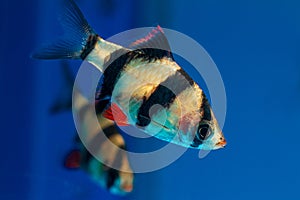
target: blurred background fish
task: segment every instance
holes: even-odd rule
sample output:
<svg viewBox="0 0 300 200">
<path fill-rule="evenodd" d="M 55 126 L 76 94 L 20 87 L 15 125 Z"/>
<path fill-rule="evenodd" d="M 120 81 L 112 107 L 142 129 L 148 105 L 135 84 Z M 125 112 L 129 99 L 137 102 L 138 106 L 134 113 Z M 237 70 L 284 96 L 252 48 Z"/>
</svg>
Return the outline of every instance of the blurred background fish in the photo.
<svg viewBox="0 0 300 200">
<path fill-rule="evenodd" d="M 100 117 L 98 119 L 103 131 L 98 130 L 99 133 L 92 137 L 91 141 L 98 143 L 94 145 L 100 153 L 99 157 L 96 158 L 89 152 L 81 141 L 80 137 L 76 134 L 74 142 L 74 146 L 65 159 L 64 166 L 69 169 L 78 169 L 80 168 L 86 171 L 95 181 L 97 183 L 103 187 L 108 189 L 112 194 L 123 195 L 133 190 L 133 174 L 129 164 L 128 158 L 125 152 L 121 152 L 110 145 L 105 143 L 109 142 L 105 140 L 105 136 L 114 144 L 121 149 L 125 149 L 125 142 L 122 136 L 113 121 Z M 65 84 L 62 85 L 61 95 L 55 101 L 50 110 L 51 113 L 58 113 L 62 111 L 71 111 L 72 107 L 72 95 L 74 80 L 72 73 L 68 66 L 67 62 L 62 62 L 62 72 Z M 90 105 L 89 101 L 77 90 L 75 97 L 78 107 L 74 108 L 80 113 L 82 126 L 83 128 L 95 126 L 88 120 L 92 114 L 87 107 L 92 107 L 95 105 Z M 116 169 L 107 166 L 103 164 L 103 160 L 114 165 Z M 80 130 L 86 132 L 88 130 Z M 101 104 L 101 101 L 96 103 Z"/>
</svg>

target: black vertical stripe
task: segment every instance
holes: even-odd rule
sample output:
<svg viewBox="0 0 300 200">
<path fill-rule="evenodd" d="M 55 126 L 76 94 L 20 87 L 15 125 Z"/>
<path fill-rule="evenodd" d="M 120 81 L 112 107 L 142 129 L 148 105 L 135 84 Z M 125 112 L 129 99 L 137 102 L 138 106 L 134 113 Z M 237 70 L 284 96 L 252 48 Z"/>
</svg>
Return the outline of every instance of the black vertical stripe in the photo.
<svg viewBox="0 0 300 200">
<path fill-rule="evenodd" d="M 109 168 L 107 172 L 107 176 L 106 183 L 107 188 L 109 189 L 114 185 L 116 180 L 117 180 L 118 177 L 119 179 L 119 171 L 113 168 Z M 124 153 L 120 151 L 119 150 L 116 154 L 113 162 L 112 165 L 113 166 L 119 169 L 120 169 L 122 164 Z"/>
<path fill-rule="evenodd" d="M 110 189 L 112 187 L 119 176 L 119 172 L 116 169 L 110 168 L 107 170 L 106 185 L 107 189 Z"/>
<path fill-rule="evenodd" d="M 122 49 L 117 50 L 110 55 L 110 59 L 105 64 L 104 69 L 105 67 L 103 82 L 99 83 L 101 84 L 101 96 L 105 95 L 103 96 L 111 95 L 117 81 L 118 80 L 121 73 L 124 69 L 126 65 L 130 63 L 132 60 L 141 59 L 141 64 L 150 63 L 150 62 L 154 62 L 157 60 L 163 59 L 164 57 L 168 57 L 169 54 L 164 50 L 149 48 L 145 48 L 147 49 L 139 49 L 131 51 L 128 52 L 128 50 Z"/>
<path fill-rule="evenodd" d="M 99 36 L 96 34 L 91 34 L 87 39 L 86 44 L 82 50 L 82 52 L 80 56 L 82 60 L 84 60 L 94 48 L 98 40 Z"/>
<path fill-rule="evenodd" d="M 114 88 L 121 74 L 125 68 L 132 60 L 141 59 L 141 64 L 150 63 L 150 62 L 154 62 L 157 60 L 162 59 L 167 56 L 166 51 L 158 49 L 147 48 L 145 49 L 140 50 L 138 49 L 133 51 L 129 51 L 122 49 L 120 49 L 116 51 L 111 54 L 110 59 L 104 66 L 105 70 L 103 75 L 104 79 L 99 82 L 98 88 L 100 88 L 100 92 L 98 91 L 96 92 L 101 94 L 100 95 L 96 94 L 98 100 L 108 97 L 111 97 Z M 104 110 L 97 110 L 97 106 L 96 110 L 98 114 Z M 98 109 L 102 109 L 101 105 Z"/>
<path fill-rule="evenodd" d="M 124 152 L 120 151 L 118 151 L 115 156 L 112 166 L 116 167 L 118 169 L 111 168 L 107 166 L 108 167 L 106 181 L 106 185 L 107 189 L 109 189 L 114 185 L 116 180 L 120 177 L 120 171 L 116 170 L 119 169 L 121 169 L 122 161 L 123 161 L 123 157 L 126 156 Z M 126 148 L 122 145 L 120 145 L 119 148 L 123 149 Z"/>
<path fill-rule="evenodd" d="M 206 139 L 205 138 L 201 139 L 202 136 L 201 135 L 200 128 L 204 126 L 208 126 L 207 124 L 203 124 L 203 121 L 211 121 L 212 117 L 211 116 L 211 112 L 210 105 L 207 98 L 206 97 L 203 91 L 202 94 L 202 100 L 201 105 L 199 111 L 203 113 L 201 117 L 201 119 L 198 126 L 196 134 L 191 145 L 191 147 L 192 147 L 196 148 L 204 142 L 202 141 Z"/>
<path fill-rule="evenodd" d="M 124 69 L 127 63 L 131 60 L 132 55 L 131 51 L 126 53 L 126 51 L 122 49 L 118 50 L 112 54 L 109 61 L 104 65 L 105 70 L 103 75 L 104 77 L 99 84 L 101 84 L 102 85 L 97 87 L 102 89 L 98 98 L 100 99 L 105 97 L 107 96 L 111 96 L 112 94 L 113 89 L 120 75 Z"/>
<path fill-rule="evenodd" d="M 190 85 L 193 85 L 194 83 L 194 81 L 181 67 L 178 71 L 178 73 L 182 75 L 186 81 L 188 81 Z"/>
<path fill-rule="evenodd" d="M 201 121 L 204 120 L 211 121 L 211 112 L 210 105 L 207 98 L 206 97 L 203 91 L 202 93 L 202 101 L 200 109 L 200 113 L 201 112 L 203 111 L 203 115 Z"/>
<path fill-rule="evenodd" d="M 101 100 L 95 104 L 96 115 L 97 114 L 98 116 L 98 114 L 102 114 L 105 109 L 107 108 L 110 103 L 110 100 Z"/>
<path fill-rule="evenodd" d="M 148 125 L 151 121 L 151 117 L 149 113 L 150 108 L 154 105 L 158 104 L 165 108 L 169 108 L 170 106 L 174 101 L 176 97 L 176 96 L 189 87 L 194 83 L 187 75 L 184 71 L 180 69 L 173 75 L 167 78 L 167 79 L 157 86 L 153 93 L 152 93 L 148 99 L 144 98 L 144 100 L 140 108 L 139 109 L 137 118 L 137 122 L 136 124 L 143 127 Z M 158 110 L 154 112 L 159 112 L 159 110 Z"/>
<path fill-rule="evenodd" d="M 189 146 L 196 148 L 203 143 L 202 141 L 195 136 L 193 140 L 193 143 Z"/>
<path fill-rule="evenodd" d="M 142 52 L 138 50 L 128 52 L 128 51 L 123 49 L 119 49 L 111 54 L 110 59 L 106 64 L 105 62 L 103 77 L 100 81 L 97 88 L 101 91 L 97 91 L 96 96 L 98 100 L 109 97 L 111 97 L 114 88 L 121 74 L 127 65 L 133 60 L 142 58 L 144 60 L 141 62 L 147 62 L 151 61 L 150 57 Z M 97 112 L 99 113 L 98 109 Z M 143 64 L 145 63 L 140 63 Z"/>
<path fill-rule="evenodd" d="M 125 53 L 127 52 L 125 50 L 121 49 L 115 52 L 111 55 L 110 59 L 104 66 L 105 70 L 103 74 L 103 78 L 99 81 L 97 88 L 96 94 L 95 95 L 97 100 L 100 100 L 95 106 L 96 112 L 97 114 L 101 114 L 105 109 L 111 100 L 106 98 L 110 98 L 111 96 L 116 83 L 119 78 L 120 75 L 124 69 L 126 65 L 132 58 L 132 53 L 130 52 Z"/>
<path fill-rule="evenodd" d="M 149 111 L 152 106 L 156 104 L 159 104 L 164 107 L 168 107 L 174 100 L 176 96 L 171 90 L 166 87 L 162 85 L 159 85 L 156 89 L 147 100 L 145 98 L 138 112 L 137 120 L 136 124 L 143 127 L 143 126 L 147 126 L 151 121 L 151 118 L 149 114 Z"/>
<path fill-rule="evenodd" d="M 101 90 L 99 98 L 102 98 L 106 96 L 111 96 L 114 88 L 122 72 L 125 68 L 127 64 L 128 64 L 133 60 L 138 59 L 142 59 L 141 64 L 149 63 L 150 62 L 154 62 L 158 59 L 162 59 L 164 55 L 160 51 L 155 51 L 156 53 L 145 52 L 141 50 L 136 50 L 128 52 L 128 51 L 123 49 L 119 49 L 111 54 L 110 59 L 105 65 L 104 67 L 105 69 L 104 73 L 104 77 L 99 84 L 102 86 L 98 87 L 102 89 Z M 161 56 L 158 55 L 162 54 Z"/>
</svg>

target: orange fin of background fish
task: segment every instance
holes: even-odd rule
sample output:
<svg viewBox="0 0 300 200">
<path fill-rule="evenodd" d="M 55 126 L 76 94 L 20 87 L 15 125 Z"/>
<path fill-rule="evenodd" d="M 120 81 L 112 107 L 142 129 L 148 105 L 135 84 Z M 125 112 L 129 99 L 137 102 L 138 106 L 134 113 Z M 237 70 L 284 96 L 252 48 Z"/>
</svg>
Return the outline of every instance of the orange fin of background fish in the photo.
<svg viewBox="0 0 300 200">
<path fill-rule="evenodd" d="M 115 121 L 118 126 L 128 126 L 128 120 L 126 114 L 119 108 L 117 104 L 113 103 L 112 103 L 110 107 L 103 113 L 103 117 L 104 117 L 111 120 Z"/>
<path fill-rule="evenodd" d="M 81 158 L 80 151 L 78 150 L 74 150 L 70 152 L 67 156 L 64 164 L 66 168 L 71 169 L 76 169 L 80 167 L 80 162 Z"/>
<path fill-rule="evenodd" d="M 121 188 L 126 192 L 130 192 L 134 189 L 133 188 L 132 184 L 126 184 L 128 185 L 124 184 L 120 186 L 122 187 Z"/>
</svg>

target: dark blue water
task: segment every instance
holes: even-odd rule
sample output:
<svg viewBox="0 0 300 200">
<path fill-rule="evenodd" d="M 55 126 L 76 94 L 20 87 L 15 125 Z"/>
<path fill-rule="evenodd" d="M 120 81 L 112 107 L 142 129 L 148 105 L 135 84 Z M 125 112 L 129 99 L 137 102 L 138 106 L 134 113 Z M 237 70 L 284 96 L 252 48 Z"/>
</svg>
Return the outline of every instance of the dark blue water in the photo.
<svg viewBox="0 0 300 200">
<path fill-rule="evenodd" d="M 131 28 L 158 25 L 180 31 L 190 36 L 204 46 L 216 63 L 224 81 L 228 100 L 228 109 L 224 132 L 229 144 L 226 148 L 212 153 L 203 160 L 198 160 L 198 151 L 190 150 L 170 166 L 155 172 L 137 175 L 134 193 L 124 198 L 113 196 L 93 183 L 86 174 L 80 171 L 67 171 L 62 166 L 64 156 L 72 146 L 72 140 L 74 136 L 74 127 L 71 113 L 66 112 L 56 116 L 48 115 L 48 109 L 63 84 L 59 61 L 36 61 L 29 58 L 30 52 L 42 43 L 51 41 L 62 33 L 57 19 L 58 1 L 9 1 L 5 0 L 0 2 L 1 52 L 0 72 L 1 100 L 1 128 L 0 199 L 84 199 L 88 200 L 101 199 L 221 199 L 299 199 L 300 172 L 299 151 L 299 126 L 300 78 L 299 53 L 300 19 L 299 4 L 295 1 L 199 1 L 191 3 L 184 1 L 154 1 L 150 3 L 133 0 L 105 0 L 77 1 L 90 23 L 104 38 Z M 80 66 L 79 62 L 71 62 L 75 66 Z"/>
</svg>

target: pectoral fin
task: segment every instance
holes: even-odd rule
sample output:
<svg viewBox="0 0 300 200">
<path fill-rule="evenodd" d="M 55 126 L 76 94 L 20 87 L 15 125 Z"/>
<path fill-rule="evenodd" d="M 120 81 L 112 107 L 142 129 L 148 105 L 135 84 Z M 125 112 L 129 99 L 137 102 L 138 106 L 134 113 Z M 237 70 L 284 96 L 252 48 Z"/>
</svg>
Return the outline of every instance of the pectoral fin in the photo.
<svg viewBox="0 0 300 200">
<path fill-rule="evenodd" d="M 109 106 L 109 108 L 104 111 L 103 116 L 104 117 L 111 120 L 115 121 L 118 126 L 128 126 L 128 119 L 126 115 L 117 104 L 113 103 Z"/>
</svg>

